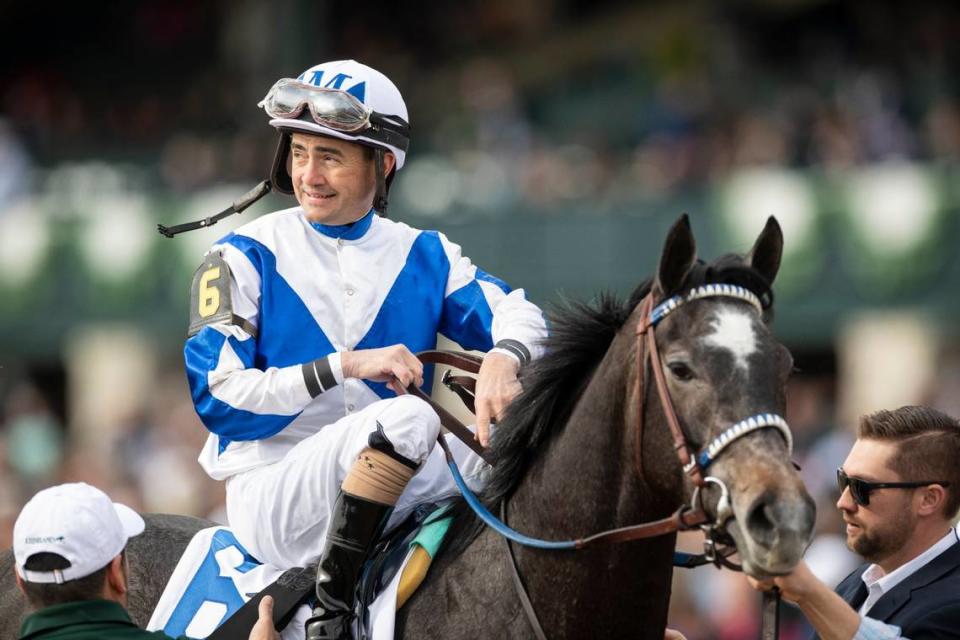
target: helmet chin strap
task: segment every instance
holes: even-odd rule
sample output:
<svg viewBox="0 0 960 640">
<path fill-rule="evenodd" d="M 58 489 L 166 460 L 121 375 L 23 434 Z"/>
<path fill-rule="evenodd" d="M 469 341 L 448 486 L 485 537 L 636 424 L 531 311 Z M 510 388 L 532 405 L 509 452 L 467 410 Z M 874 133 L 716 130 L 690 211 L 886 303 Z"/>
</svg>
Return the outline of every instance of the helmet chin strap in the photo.
<svg viewBox="0 0 960 640">
<path fill-rule="evenodd" d="M 265 196 L 271 191 L 272 187 L 270 180 L 265 180 L 236 200 L 228 207 L 215 215 L 196 221 L 168 227 L 162 224 L 157 225 L 158 231 L 163 235 L 171 239 L 177 234 L 210 226 L 228 216 L 240 213 Z"/>
<path fill-rule="evenodd" d="M 387 185 L 384 162 L 385 152 L 383 148 L 378 146 L 374 148 L 374 159 L 376 179 L 376 189 L 373 202 L 373 208 L 377 210 L 381 216 L 387 217 L 387 209 L 388 205 L 387 194 Z"/>
<path fill-rule="evenodd" d="M 286 168 L 286 162 L 290 146 L 290 134 L 282 131 L 271 173 L 271 178 L 260 183 L 253 189 L 239 198 L 228 207 L 219 213 L 201 220 L 168 227 L 158 223 L 158 231 L 163 235 L 171 238 L 180 233 L 210 226 L 228 216 L 240 213 L 273 190 L 287 194 L 293 194 L 292 182 Z M 387 176 L 385 169 L 385 150 L 381 147 L 374 147 L 374 158 L 376 182 L 376 189 L 373 201 L 373 207 L 382 217 L 387 217 L 388 191 L 394 174 Z"/>
</svg>

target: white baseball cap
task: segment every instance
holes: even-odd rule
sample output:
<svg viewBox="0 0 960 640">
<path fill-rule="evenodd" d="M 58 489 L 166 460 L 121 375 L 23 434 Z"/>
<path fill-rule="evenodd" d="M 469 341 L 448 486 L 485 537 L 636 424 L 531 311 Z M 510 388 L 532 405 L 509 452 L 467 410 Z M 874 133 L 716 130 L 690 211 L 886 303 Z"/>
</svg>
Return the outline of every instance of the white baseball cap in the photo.
<svg viewBox="0 0 960 640">
<path fill-rule="evenodd" d="M 24 506 L 14 525 L 14 553 L 17 572 L 24 581 L 34 583 L 61 583 L 85 577 L 107 566 L 126 546 L 128 539 L 142 533 L 145 527 L 143 519 L 129 507 L 112 501 L 103 491 L 85 483 L 69 483 L 41 490 Z M 50 553 L 60 555 L 70 563 L 66 569 L 48 571 L 31 571 L 24 568 L 28 558 L 38 553 Z"/>
</svg>

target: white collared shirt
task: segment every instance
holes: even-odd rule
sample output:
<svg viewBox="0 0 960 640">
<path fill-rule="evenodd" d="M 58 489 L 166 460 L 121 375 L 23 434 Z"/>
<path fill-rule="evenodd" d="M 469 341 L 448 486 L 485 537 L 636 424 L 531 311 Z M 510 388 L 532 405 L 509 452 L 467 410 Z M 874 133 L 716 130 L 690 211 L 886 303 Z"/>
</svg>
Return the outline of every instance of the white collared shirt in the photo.
<svg viewBox="0 0 960 640">
<path fill-rule="evenodd" d="M 958 542 L 958 536 L 957 529 L 951 528 L 943 538 L 915 558 L 886 575 L 879 565 L 873 564 L 862 574 L 861 578 L 868 589 L 868 596 L 859 610 L 860 617 L 865 616 L 877 601 L 886 593 L 890 591 L 897 585 L 945 551 Z"/>
</svg>

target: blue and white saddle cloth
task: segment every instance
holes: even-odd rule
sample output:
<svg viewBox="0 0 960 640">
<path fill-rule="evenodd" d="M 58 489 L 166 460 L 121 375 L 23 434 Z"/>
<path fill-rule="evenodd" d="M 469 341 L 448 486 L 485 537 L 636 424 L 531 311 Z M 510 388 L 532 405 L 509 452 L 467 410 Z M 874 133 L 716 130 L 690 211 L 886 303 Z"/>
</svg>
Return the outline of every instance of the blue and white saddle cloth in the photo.
<svg viewBox="0 0 960 640">
<path fill-rule="evenodd" d="M 261 563 L 248 553 L 227 527 L 218 526 L 199 531 L 190 542 L 169 581 L 147 626 L 147 630 L 160 630 L 172 637 L 206 638 L 225 620 L 242 607 L 246 602 L 275 581 L 283 573 L 282 569 Z M 448 514 L 450 502 L 419 505 L 377 545 L 377 553 L 366 568 L 359 588 L 360 615 L 363 631 L 358 634 L 365 640 L 393 640 L 398 593 L 405 602 L 419 585 L 445 537 L 452 519 Z M 311 613 L 311 607 L 303 604 L 280 635 L 283 640 L 302 640 L 305 636 L 304 625 Z M 404 570 L 408 563 L 412 565 L 411 576 L 403 583 Z"/>
<path fill-rule="evenodd" d="M 213 527 L 199 531 L 190 542 L 169 581 L 147 626 L 147 630 L 160 630 L 172 637 L 183 635 L 193 638 L 205 638 L 248 600 L 276 580 L 283 571 L 279 568 L 260 563 L 247 552 L 227 527 Z M 369 607 L 369 639 L 374 640 L 393 640 L 397 593 L 402 571 L 398 571 Z M 310 606 L 302 605 L 281 635 L 282 640 L 301 640 L 305 637 L 304 625 L 311 612 Z M 415 551 L 411 545 L 407 557 Z"/>
</svg>

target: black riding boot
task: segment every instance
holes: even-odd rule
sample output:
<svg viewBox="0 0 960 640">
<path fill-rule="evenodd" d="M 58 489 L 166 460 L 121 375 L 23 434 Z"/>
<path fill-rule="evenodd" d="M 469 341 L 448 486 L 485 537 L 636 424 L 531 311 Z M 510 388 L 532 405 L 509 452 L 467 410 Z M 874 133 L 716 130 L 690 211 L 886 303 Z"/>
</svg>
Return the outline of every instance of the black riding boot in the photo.
<svg viewBox="0 0 960 640">
<path fill-rule="evenodd" d="M 394 507 L 374 502 L 345 493 L 341 491 L 334 505 L 331 516 L 331 523 L 318 569 L 316 589 L 318 604 L 305 626 L 307 640 L 348 640 L 352 638 L 350 631 L 354 612 L 354 603 L 358 580 L 364 563 L 382 532 Z"/>
</svg>

